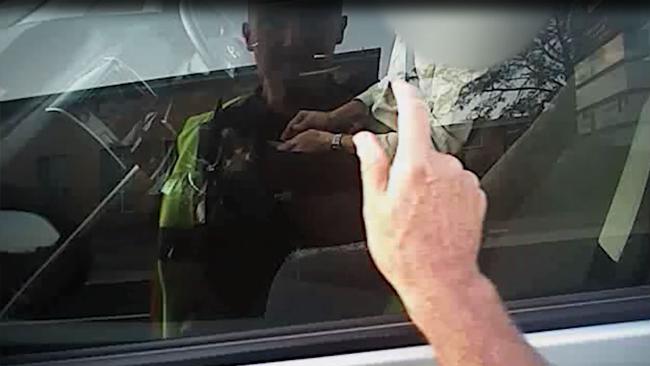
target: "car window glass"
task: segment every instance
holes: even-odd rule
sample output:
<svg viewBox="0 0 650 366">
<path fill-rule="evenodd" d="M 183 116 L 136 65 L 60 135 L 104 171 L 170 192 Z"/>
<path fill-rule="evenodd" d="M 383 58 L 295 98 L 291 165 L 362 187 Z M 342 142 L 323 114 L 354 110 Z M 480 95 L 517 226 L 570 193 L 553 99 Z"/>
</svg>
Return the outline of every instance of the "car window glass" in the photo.
<svg viewBox="0 0 650 366">
<path fill-rule="evenodd" d="M 492 279 L 506 301 L 648 285 L 649 233 L 648 183 L 650 17 L 646 13 L 577 6 L 547 9 L 544 24 L 524 48 L 490 66 L 471 68 L 431 63 L 407 37 L 396 36 L 380 9 L 337 2 L 309 7 L 296 1 L 209 6 L 193 0 L 166 5 L 143 1 L 117 8 L 90 1 L 85 6 L 20 8 L 28 16 L 0 23 L 0 333 L 9 353 L 209 335 L 404 313 L 398 298 L 374 267 L 366 249 L 362 218 L 360 176 L 350 136 L 363 129 L 375 133 L 389 157 L 396 149 L 396 107 L 390 81 L 402 77 L 418 87 L 428 106 L 433 144 L 437 150 L 454 155 L 479 176 L 490 201 L 479 262 L 483 272 Z"/>
</svg>

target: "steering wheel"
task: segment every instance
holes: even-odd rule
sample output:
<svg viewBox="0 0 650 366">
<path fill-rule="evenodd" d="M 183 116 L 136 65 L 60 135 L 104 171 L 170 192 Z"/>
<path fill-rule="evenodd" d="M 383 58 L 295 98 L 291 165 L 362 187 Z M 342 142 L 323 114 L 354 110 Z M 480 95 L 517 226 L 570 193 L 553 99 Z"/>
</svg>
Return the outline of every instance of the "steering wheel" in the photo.
<svg viewBox="0 0 650 366">
<path fill-rule="evenodd" d="M 181 0 L 179 6 L 180 17 L 183 27 L 196 50 L 199 57 L 209 71 L 225 69 L 231 76 L 234 68 L 251 63 L 252 59 L 247 50 L 243 41 L 238 35 L 238 28 L 232 20 L 236 14 L 217 7 L 209 8 L 203 3 L 199 4 L 196 0 Z"/>
</svg>

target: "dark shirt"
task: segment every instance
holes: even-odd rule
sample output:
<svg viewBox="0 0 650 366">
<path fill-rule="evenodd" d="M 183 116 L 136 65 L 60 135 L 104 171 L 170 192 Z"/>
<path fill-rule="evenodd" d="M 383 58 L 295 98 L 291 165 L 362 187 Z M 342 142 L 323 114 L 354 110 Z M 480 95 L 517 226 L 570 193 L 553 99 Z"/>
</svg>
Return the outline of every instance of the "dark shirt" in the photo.
<svg viewBox="0 0 650 366">
<path fill-rule="evenodd" d="M 337 235 L 347 231 L 339 225 L 327 225 L 325 217 L 319 217 L 318 202 L 328 202 L 327 195 L 339 192 L 351 192 L 351 199 L 339 200 L 351 205 L 355 209 L 319 210 L 330 217 L 343 217 L 337 211 L 358 212 L 359 220 L 349 220 L 350 232 L 361 233 L 359 182 L 355 156 L 342 152 L 331 152 L 320 154 L 310 154 L 279 152 L 267 142 L 278 140 L 290 119 L 269 109 L 262 96 L 260 88 L 255 93 L 223 108 L 217 108 L 211 121 L 201 126 L 198 153 L 207 187 L 205 201 L 205 224 L 179 235 L 163 229 L 162 238 L 163 247 L 186 245 L 191 260 L 202 266 L 207 290 L 219 302 L 219 306 L 202 307 L 201 314 L 193 314 L 196 318 L 207 319 L 260 316 L 264 313 L 267 295 L 275 274 L 286 257 L 299 246 L 308 245 L 329 236 L 314 237 L 310 233 L 330 230 Z M 346 85 L 330 80 L 316 87 L 301 91 L 301 109 L 329 110 L 344 104 L 360 92 L 363 86 Z M 319 195 L 325 199 L 308 200 Z M 169 252 L 169 247 L 161 252 Z M 348 238 L 341 237 L 344 243 Z"/>
</svg>

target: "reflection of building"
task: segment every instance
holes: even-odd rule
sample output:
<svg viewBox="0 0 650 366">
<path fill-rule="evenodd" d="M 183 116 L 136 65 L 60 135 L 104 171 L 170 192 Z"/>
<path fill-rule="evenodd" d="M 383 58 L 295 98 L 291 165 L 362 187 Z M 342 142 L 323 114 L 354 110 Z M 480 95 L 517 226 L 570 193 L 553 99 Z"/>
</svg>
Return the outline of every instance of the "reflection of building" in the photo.
<svg viewBox="0 0 650 366">
<path fill-rule="evenodd" d="M 607 164 L 606 158 L 620 156 L 622 168 L 612 174 L 616 179 L 612 186 L 612 197 L 597 241 L 602 249 L 599 253 L 604 263 L 624 262 L 644 257 L 644 254 L 630 254 L 639 248 L 634 246 L 634 231 L 647 232 L 647 228 L 643 229 L 644 223 L 648 221 L 643 219 L 644 209 L 639 208 L 643 205 L 644 195 L 647 190 L 649 158 L 647 150 L 647 143 L 650 139 L 650 132 L 647 128 L 647 116 L 640 115 L 650 96 L 650 25 L 645 17 L 644 24 L 629 24 L 591 55 L 576 65 L 576 90 L 577 132 L 584 140 L 589 139 L 600 142 L 592 149 L 594 156 L 598 156 L 596 149 L 607 152 L 598 158 L 604 163 L 602 170 L 611 169 L 612 163 Z M 630 268 L 645 265 L 640 262 Z"/>
<path fill-rule="evenodd" d="M 505 152 L 526 130 L 530 126 L 532 121 L 529 117 L 515 118 L 507 118 L 503 117 L 492 120 L 479 120 L 474 122 L 472 130 L 467 142 L 463 147 L 461 155 L 464 162 L 467 167 L 481 177 Z"/>
<path fill-rule="evenodd" d="M 598 17 L 592 14 L 583 18 L 577 18 L 574 34 L 575 56 L 579 62 L 574 66 L 577 133 L 585 135 L 608 128 L 631 126 L 638 120 L 638 114 L 650 91 L 649 55 L 650 51 L 650 23 L 639 25 L 639 18 L 629 17 L 615 17 L 611 19 L 605 16 Z M 530 125 L 532 121 L 525 119 L 501 119 L 475 122 L 472 133 L 462 153 L 468 167 L 481 176 Z"/>
<path fill-rule="evenodd" d="M 649 53 L 650 42 L 649 24 L 640 29 L 624 32 L 619 34 L 575 67 L 576 83 L 576 105 L 578 113 L 577 122 L 578 133 L 586 134 L 606 128 L 616 126 L 620 126 L 637 121 L 638 114 L 650 91 L 650 74 L 647 57 Z"/>
</svg>

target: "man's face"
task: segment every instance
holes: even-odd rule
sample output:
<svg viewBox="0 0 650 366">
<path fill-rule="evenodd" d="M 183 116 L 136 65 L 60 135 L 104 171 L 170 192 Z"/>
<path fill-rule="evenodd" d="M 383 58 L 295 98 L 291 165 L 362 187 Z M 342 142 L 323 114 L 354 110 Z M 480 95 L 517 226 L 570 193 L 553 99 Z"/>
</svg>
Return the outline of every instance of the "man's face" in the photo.
<svg viewBox="0 0 650 366">
<path fill-rule="evenodd" d="M 287 6 L 257 5 L 249 11 L 249 22 L 244 24 L 243 31 L 249 50 L 253 51 L 258 68 L 258 72 L 262 78 L 268 78 L 285 81 L 294 80 L 307 73 L 324 69 L 331 65 L 331 60 L 336 44 L 341 43 L 347 19 L 341 15 L 341 10 L 316 6 L 312 8 L 301 6 L 291 7 Z"/>
</svg>

